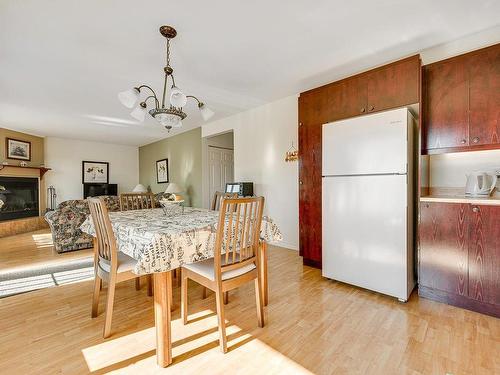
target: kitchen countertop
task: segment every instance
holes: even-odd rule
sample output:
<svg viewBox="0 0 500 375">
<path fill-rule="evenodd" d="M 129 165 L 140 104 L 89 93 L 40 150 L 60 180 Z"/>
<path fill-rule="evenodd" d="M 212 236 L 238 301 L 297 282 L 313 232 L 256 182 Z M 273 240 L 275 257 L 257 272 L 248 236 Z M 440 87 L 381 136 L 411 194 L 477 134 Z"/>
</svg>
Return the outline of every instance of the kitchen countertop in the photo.
<svg viewBox="0 0 500 375">
<path fill-rule="evenodd" d="M 421 196 L 420 199 L 421 202 L 432 202 L 455 203 L 464 203 L 482 205 L 500 205 L 500 196 L 496 195 L 488 197 L 469 197 L 462 194 L 430 194 L 432 195 Z"/>
</svg>

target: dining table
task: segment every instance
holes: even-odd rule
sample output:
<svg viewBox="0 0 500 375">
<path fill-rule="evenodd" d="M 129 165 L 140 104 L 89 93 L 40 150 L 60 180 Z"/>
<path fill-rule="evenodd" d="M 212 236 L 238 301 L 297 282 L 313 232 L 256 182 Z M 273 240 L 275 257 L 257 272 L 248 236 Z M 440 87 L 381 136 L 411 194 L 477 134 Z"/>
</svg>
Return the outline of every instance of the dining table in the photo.
<svg viewBox="0 0 500 375">
<path fill-rule="evenodd" d="M 166 214 L 162 208 L 109 212 L 109 217 L 115 236 L 118 250 L 131 257 L 136 261 L 133 272 L 138 275 L 153 274 L 153 290 L 157 356 L 158 366 L 165 367 L 172 363 L 171 318 L 172 284 L 171 271 L 187 264 L 213 258 L 218 224 L 219 212 L 200 208 L 183 207 L 181 211 L 175 214 Z M 267 259 L 267 243 L 281 241 L 282 235 L 276 223 L 268 216 L 264 216 L 261 224 L 259 249 L 261 262 L 262 290 L 265 306 L 268 302 Z M 90 214 L 80 227 L 82 231 L 92 236 L 96 236 Z"/>
</svg>

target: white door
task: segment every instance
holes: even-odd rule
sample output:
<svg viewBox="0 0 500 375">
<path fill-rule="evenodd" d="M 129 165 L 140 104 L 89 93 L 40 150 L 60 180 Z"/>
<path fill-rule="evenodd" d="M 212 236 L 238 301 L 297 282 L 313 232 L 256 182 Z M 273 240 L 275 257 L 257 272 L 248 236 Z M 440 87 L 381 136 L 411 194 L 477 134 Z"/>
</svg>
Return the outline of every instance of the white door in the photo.
<svg viewBox="0 0 500 375">
<path fill-rule="evenodd" d="M 322 215 L 323 236 L 322 241 L 322 270 L 323 276 L 351 284 L 406 300 L 408 296 L 407 252 L 407 186 L 406 175 L 380 175 L 371 176 L 324 177 L 322 189 L 323 200 Z"/>
<path fill-rule="evenodd" d="M 323 125 L 322 150 L 322 156 L 323 176 L 340 175 L 383 174 L 407 173 L 407 163 L 408 149 L 407 145 L 408 125 L 408 112 L 406 108 L 354 118 Z"/>
<path fill-rule="evenodd" d="M 210 201 L 213 197 L 215 192 L 218 191 L 224 192 L 226 183 L 230 182 L 234 182 L 233 171 L 234 167 L 233 154 L 233 150 L 213 147 L 209 147 L 209 187 Z"/>
</svg>

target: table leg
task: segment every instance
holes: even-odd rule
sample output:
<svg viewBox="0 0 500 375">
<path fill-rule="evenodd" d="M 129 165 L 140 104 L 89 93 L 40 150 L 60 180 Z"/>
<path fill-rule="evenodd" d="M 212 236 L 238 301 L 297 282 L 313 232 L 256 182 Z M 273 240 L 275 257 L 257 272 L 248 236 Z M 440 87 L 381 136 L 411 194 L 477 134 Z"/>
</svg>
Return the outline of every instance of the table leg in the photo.
<svg viewBox="0 0 500 375">
<path fill-rule="evenodd" d="M 261 247 L 260 245 L 261 252 L 260 256 L 261 262 L 261 273 L 262 284 L 261 282 L 262 293 L 264 301 L 264 305 L 267 306 L 268 304 L 268 283 L 267 260 L 267 242 L 265 241 L 261 241 Z"/>
<path fill-rule="evenodd" d="M 154 308 L 155 316 L 156 336 L 157 358 L 157 364 L 162 367 L 165 367 L 172 363 L 171 327 L 171 305 L 172 286 L 171 271 L 159 273 L 153 273 L 154 285 Z"/>
</svg>

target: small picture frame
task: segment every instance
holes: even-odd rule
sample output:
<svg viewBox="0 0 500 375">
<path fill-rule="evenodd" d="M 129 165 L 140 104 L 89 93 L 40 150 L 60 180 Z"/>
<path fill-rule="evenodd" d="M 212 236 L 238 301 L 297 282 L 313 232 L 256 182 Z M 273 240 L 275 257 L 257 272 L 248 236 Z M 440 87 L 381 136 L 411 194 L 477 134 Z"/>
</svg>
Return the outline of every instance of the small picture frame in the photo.
<svg viewBox="0 0 500 375">
<path fill-rule="evenodd" d="M 156 167 L 157 183 L 168 183 L 169 181 L 168 161 L 167 157 L 166 159 L 163 159 L 156 161 Z"/>
<path fill-rule="evenodd" d="M 31 142 L 19 140 L 11 138 L 6 138 L 6 158 L 11 159 L 27 161 L 31 161 Z"/>
<path fill-rule="evenodd" d="M 82 183 L 109 183 L 109 162 L 87 161 L 82 161 Z"/>
</svg>

